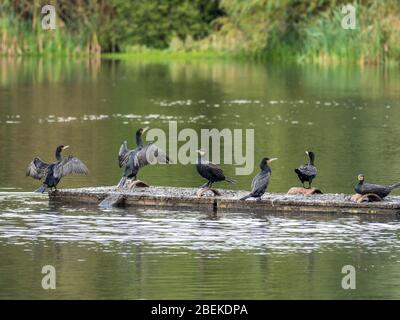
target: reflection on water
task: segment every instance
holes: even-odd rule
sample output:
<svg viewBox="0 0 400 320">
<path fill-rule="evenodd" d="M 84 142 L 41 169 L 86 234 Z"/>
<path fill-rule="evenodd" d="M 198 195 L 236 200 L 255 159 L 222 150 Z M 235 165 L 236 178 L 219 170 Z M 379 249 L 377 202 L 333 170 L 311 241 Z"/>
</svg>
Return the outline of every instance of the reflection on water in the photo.
<svg viewBox="0 0 400 320">
<path fill-rule="evenodd" d="M 400 76 L 395 70 L 372 68 L 267 67 L 260 64 L 228 62 L 141 62 L 2 59 L 0 66 L 0 298 L 189 298 L 193 299 L 232 298 L 399 298 L 399 220 L 393 217 L 379 217 L 324 215 L 289 215 L 227 213 L 220 216 L 201 212 L 128 209 L 101 210 L 96 207 L 59 207 L 47 202 L 47 196 L 25 193 L 37 187 L 38 181 L 24 177 L 25 167 L 36 154 L 46 161 L 52 160 L 55 146 L 69 143 L 71 151 L 90 167 L 90 176 L 67 177 L 59 187 L 110 185 L 118 181 L 121 173 L 115 157 L 122 140 L 132 143 L 134 130 L 140 126 L 158 127 L 168 131 L 168 121 L 177 121 L 179 128 L 255 129 L 255 161 L 264 156 L 276 156 L 281 160 L 274 164 L 270 190 L 284 192 L 298 181 L 292 169 L 305 161 L 304 149 L 314 149 L 319 173 L 314 185 L 327 192 L 352 192 L 355 176 L 361 171 L 376 182 L 390 183 L 400 180 L 400 167 L 396 164 L 400 154 L 398 120 L 400 116 L 399 94 Z M 197 186 L 203 183 L 192 166 L 175 165 L 143 168 L 140 179 L 154 185 Z M 49 263 L 57 269 L 57 290 L 49 292 L 41 289 L 41 268 Z M 357 291 L 341 290 L 341 268 L 349 263 L 357 269 Z M 239 176 L 233 188 L 248 189 L 252 177 Z M 233 166 L 223 165 L 227 176 L 233 176 Z"/>
</svg>

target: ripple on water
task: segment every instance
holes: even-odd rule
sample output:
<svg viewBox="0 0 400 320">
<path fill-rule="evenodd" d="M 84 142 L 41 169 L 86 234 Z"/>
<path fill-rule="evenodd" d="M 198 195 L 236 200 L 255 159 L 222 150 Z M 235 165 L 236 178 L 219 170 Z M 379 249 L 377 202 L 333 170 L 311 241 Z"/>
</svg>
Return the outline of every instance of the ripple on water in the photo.
<svg viewBox="0 0 400 320">
<path fill-rule="evenodd" d="M 235 250 L 251 251 L 257 254 L 282 254 L 318 251 L 332 251 L 345 248 L 361 247 L 373 253 L 391 250 L 400 248 L 398 240 L 400 225 L 398 220 L 379 221 L 339 216 L 334 217 L 322 216 L 318 218 L 306 216 L 288 217 L 255 214 L 227 213 L 220 217 L 211 216 L 203 212 L 148 210 L 141 209 L 134 211 L 117 209 L 104 211 L 96 208 L 56 207 L 49 205 L 46 196 L 29 193 L 7 192 L 0 192 L 0 239 L 7 244 L 22 245 L 26 246 L 33 242 L 48 242 L 67 243 L 74 242 L 94 250 L 106 250 L 125 254 L 139 245 L 151 246 L 153 252 L 180 254 L 192 250 L 205 250 L 211 255 L 216 255 L 220 252 Z"/>
</svg>

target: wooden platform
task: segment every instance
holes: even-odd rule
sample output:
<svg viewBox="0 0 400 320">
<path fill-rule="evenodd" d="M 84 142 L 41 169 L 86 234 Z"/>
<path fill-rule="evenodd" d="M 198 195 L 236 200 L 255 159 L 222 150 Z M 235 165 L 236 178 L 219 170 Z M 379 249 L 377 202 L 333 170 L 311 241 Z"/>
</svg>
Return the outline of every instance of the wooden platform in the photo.
<svg viewBox="0 0 400 320">
<path fill-rule="evenodd" d="M 400 196 L 389 196 L 383 202 L 361 203 L 356 203 L 350 200 L 350 195 L 338 194 L 292 195 L 277 193 L 269 193 L 264 195 L 261 201 L 250 199 L 242 202 L 238 199 L 249 192 L 219 189 L 222 195 L 215 197 L 207 194 L 201 197 L 197 196 L 198 189 L 190 188 L 156 187 L 134 189 L 121 192 L 114 187 L 98 187 L 94 188 L 66 189 L 48 193 L 51 202 L 63 204 L 91 204 L 98 205 L 107 197 L 119 199 L 118 204 L 122 206 L 179 207 L 190 208 L 196 210 L 202 209 L 215 211 L 234 211 L 241 212 L 245 211 L 284 212 L 293 214 L 309 212 L 320 213 L 378 214 L 400 214 Z"/>
</svg>

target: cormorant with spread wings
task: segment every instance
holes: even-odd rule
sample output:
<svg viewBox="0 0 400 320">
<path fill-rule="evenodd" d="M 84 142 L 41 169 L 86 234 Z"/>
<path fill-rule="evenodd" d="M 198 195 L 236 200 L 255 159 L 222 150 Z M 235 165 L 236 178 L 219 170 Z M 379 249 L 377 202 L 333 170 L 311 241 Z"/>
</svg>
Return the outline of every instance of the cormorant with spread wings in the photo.
<svg viewBox="0 0 400 320">
<path fill-rule="evenodd" d="M 148 130 L 148 127 L 144 128 L 137 129 L 135 138 L 136 142 L 136 148 L 132 150 L 128 149 L 127 143 L 125 140 L 121 145 L 118 156 L 119 167 L 124 169 L 123 175 L 117 187 L 120 188 L 124 188 L 128 179 L 137 180 L 137 175 L 140 168 L 149 164 L 164 163 L 169 163 L 170 160 L 166 153 L 151 142 L 144 144 L 142 140 L 142 136 L 144 132 Z"/>
<path fill-rule="evenodd" d="M 55 188 L 57 191 L 57 186 L 61 179 L 63 177 L 70 174 L 87 174 L 88 170 L 86 166 L 82 161 L 75 157 L 71 155 L 62 159 L 61 152 L 70 146 L 65 146 L 61 145 L 56 148 L 55 156 L 56 158 L 56 162 L 50 164 L 43 162 L 40 158 L 36 157 L 33 160 L 29 165 L 26 172 L 26 175 L 38 180 L 45 179 L 41 187 L 38 188 L 35 192 L 41 193 L 45 192 L 47 188 Z"/>
</svg>

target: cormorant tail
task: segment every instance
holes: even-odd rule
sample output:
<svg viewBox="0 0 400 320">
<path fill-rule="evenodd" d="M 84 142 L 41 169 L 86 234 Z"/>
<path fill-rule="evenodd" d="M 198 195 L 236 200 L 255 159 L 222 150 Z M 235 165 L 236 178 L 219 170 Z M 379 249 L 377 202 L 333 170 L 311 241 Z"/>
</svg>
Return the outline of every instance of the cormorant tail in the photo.
<svg viewBox="0 0 400 320">
<path fill-rule="evenodd" d="M 236 182 L 237 181 L 230 178 L 226 177 L 225 180 L 226 181 L 230 183 L 235 184 Z"/>
<path fill-rule="evenodd" d="M 248 195 L 247 195 L 239 199 L 240 200 L 245 200 L 252 197 L 252 195 L 250 194 Z"/>
<path fill-rule="evenodd" d="M 301 173 L 299 169 L 295 168 L 297 169 L 294 169 L 295 173 L 300 174 Z"/>
<path fill-rule="evenodd" d="M 117 186 L 117 188 L 123 188 L 125 185 L 127 178 L 128 177 L 123 176 Z"/>
<path fill-rule="evenodd" d="M 43 184 L 44 185 L 40 186 L 37 190 L 34 191 L 37 193 L 44 193 L 45 192 L 47 187 Z"/>
<path fill-rule="evenodd" d="M 391 190 L 395 189 L 400 187 L 400 182 L 395 184 L 394 184 L 389 187 Z"/>
</svg>

